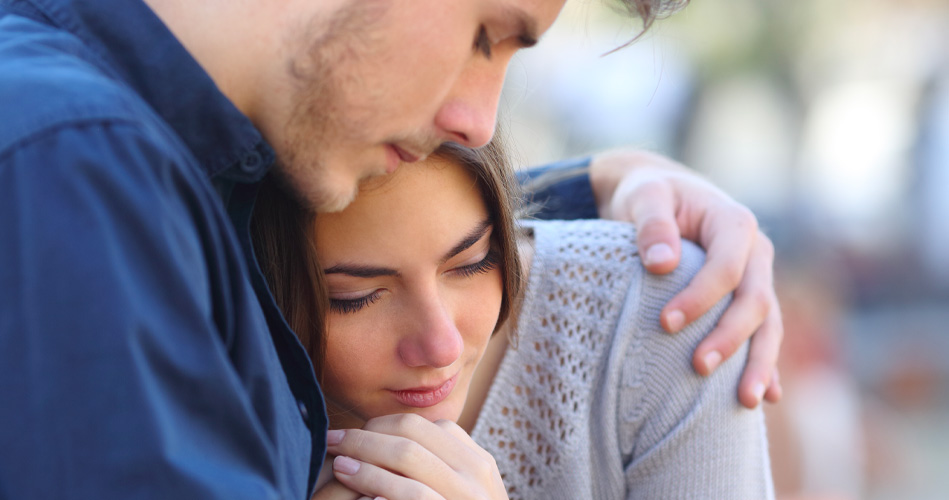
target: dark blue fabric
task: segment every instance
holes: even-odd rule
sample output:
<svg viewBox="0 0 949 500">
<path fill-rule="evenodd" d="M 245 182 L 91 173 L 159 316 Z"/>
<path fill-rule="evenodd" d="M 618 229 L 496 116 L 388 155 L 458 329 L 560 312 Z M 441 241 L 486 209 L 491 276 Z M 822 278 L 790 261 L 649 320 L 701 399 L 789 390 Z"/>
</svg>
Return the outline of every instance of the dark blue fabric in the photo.
<svg viewBox="0 0 949 500">
<path fill-rule="evenodd" d="M 593 219 L 599 218 L 598 212 L 588 172 L 591 157 L 585 157 L 554 163 L 524 171 L 517 172 L 519 180 L 528 187 L 527 199 L 534 211 L 530 214 L 534 218 L 545 220 L 560 220 Z M 536 189 L 530 189 L 533 184 L 537 184 Z"/>
<path fill-rule="evenodd" d="M 310 362 L 273 302 L 252 253 L 248 227 L 259 182 L 275 157 L 254 126 L 223 96 L 203 70 L 140 0 L 0 0 L 0 393 L 0 499 L 251 498 L 308 499 L 325 451 L 326 412 Z M 595 213 L 588 181 L 584 175 L 547 192 L 573 200 L 551 216 L 566 217 Z"/>
<path fill-rule="evenodd" d="M 83 499 L 140 498 L 307 499 L 323 456 L 326 424 L 323 402 L 307 356 L 273 304 L 250 252 L 247 226 L 258 181 L 272 164 L 273 153 L 250 122 L 218 91 L 210 79 L 145 5 L 136 0 L 65 1 L 61 0 L 0 1 L 0 263 L 0 499 L 78 498 Z"/>
</svg>

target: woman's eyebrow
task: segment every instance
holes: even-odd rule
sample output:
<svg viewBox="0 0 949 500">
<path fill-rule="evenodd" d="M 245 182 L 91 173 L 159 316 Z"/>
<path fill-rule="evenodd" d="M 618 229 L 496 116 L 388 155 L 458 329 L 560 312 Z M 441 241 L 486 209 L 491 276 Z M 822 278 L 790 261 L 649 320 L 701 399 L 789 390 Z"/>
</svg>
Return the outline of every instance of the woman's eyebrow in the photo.
<svg viewBox="0 0 949 500">
<path fill-rule="evenodd" d="M 443 263 L 469 248 L 480 240 L 492 227 L 492 223 L 490 218 L 487 218 L 482 221 L 471 231 L 454 247 L 443 257 L 442 262 Z"/>
<path fill-rule="evenodd" d="M 396 270 L 390 268 L 353 264 L 347 264 L 343 263 L 325 269 L 323 274 L 343 274 L 359 278 L 373 278 L 383 276 L 401 277 L 401 273 Z M 482 221 L 471 231 L 454 247 L 443 257 L 442 262 L 443 263 L 467 249 L 476 243 L 491 229 L 492 225 L 490 217 Z"/>
<path fill-rule="evenodd" d="M 371 278 L 383 276 L 388 276 L 401 277 L 401 274 L 396 270 L 388 268 L 358 265 L 340 264 L 331 267 L 324 270 L 324 274 L 344 274 L 359 278 Z"/>
</svg>

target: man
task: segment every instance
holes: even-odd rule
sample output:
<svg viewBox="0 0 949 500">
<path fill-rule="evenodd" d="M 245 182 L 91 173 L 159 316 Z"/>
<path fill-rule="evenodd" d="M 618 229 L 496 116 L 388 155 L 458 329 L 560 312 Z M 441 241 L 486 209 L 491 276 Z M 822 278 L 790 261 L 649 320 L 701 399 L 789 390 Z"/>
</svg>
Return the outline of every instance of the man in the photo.
<svg viewBox="0 0 949 500">
<path fill-rule="evenodd" d="M 562 0 L 371 0 L 353 1 L 1 0 L 0 9 L 0 185 L 0 364 L 7 373 L 0 385 L 0 496 L 7 498 L 307 498 L 312 491 L 325 449 L 326 419 L 322 399 L 308 359 L 274 305 L 250 249 L 247 228 L 259 180 L 272 168 L 289 194 L 319 210 L 339 210 L 351 200 L 359 181 L 422 158 L 444 140 L 480 147 L 492 136 L 498 97 L 508 61 L 517 49 L 532 45 L 557 17 Z M 770 384 L 780 333 L 770 280 L 770 245 L 748 212 L 698 179 L 656 159 L 619 154 L 594 160 L 589 182 L 602 213 L 632 218 L 642 225 L 641 243 L 654 271 L 669 271 L 677 262 L 678 232 L 701 241 L 710 254 L 706 272 L 665 309 L 665 326 L 674 332 L 738 284 L 734 305 L 696 354 L 696 368 L 707 373 L 760 325 L 740 393 L 745 404 L 756 405 Z"/>
</svg>

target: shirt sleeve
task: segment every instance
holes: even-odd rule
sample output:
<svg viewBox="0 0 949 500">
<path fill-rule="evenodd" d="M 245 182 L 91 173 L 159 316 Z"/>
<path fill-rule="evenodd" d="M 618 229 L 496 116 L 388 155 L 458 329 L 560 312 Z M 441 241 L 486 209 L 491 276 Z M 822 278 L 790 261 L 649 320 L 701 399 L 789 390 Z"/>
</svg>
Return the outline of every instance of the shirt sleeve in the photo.
<svg viewBox="0 0 949 500">
<path fill-rule="evenodd" d="M 187 197 L 180 170 L 133 126 L 114 123 L 69 127 L 32 138 L 0 157 L 0 360 L 5 374 L 0 380 L 0 486 L 4 498 L 223 498 L 276 498 L 278 474 L 274 469 L 274 454 L 229 354 L 209 288 L 213 265 L 205 251 L 209 232 L 202 232 L 192 214 L 200 209 L 201 197 Z"/>
<path fill-rule="evenodd" d="M 589 176 L 590 156 L 550 164 L 518 172 L 518 178 L 525 188 L 527 201 L 531 205 L 533 217 L 544 220 L 556 220 L 597 219 L 599 216 Z"/>
<path fill-rule="evenodd" d="M 727 360 L 711 376 L 703 377 L 695 373 L 690 363 L 695 347 L 714 327 L 728 303 L 726 298 L 703 316 L 675 335 L 663 333 L 659 324 L 659 312 L 672 296 L 685 286 L 702 265 L 704 258 L 700 248 L 684 241 L 682 262 L 677 270 L 667 275 L 644 274 L 641 292 L 629 294 L 636 303 L 626 305 L 628 310 L 638 312 L 624 317 L 619 326 L 635 334 L 623 368 L 617 417 L 620 446 L 624 456 L 627 499 L 672 498 L 737 499 L 774 498 L 763 413 L 760 407 L 753 410 L 742 407 L 737 399 L 737 389 L 747 351 L 747 344 Z"/>
</svg>

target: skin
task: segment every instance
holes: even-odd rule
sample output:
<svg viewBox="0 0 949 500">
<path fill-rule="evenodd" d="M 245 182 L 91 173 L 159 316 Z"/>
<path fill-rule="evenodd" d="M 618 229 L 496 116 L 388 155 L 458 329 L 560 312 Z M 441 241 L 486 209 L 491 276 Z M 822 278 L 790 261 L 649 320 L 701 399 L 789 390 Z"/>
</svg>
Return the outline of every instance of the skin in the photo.
<svg viewBox="0 0 949 500">
<path fill-rule="evenodd" d="M 336 480 L 322 486 L 315 498 L 322 499 L 384 494 L 389 498 L 507 498 L 495 460 L 468 436 L 507 345 L 505 331 L 496 334 L 503 290 L 501 272 L 494 259 L 490 216 L 474 178 L 460 166 L 436 157 L 364 186 L 356 200 L 340 213 L 318 215 L 313 232 L 328 288 L 330 307 L 327 322 L 324 390 L 330 415 L 329 453 L 337 451 L 342 432 L 348 439 L 346 453 L 333 461 Z M 448 396 L 419 406 L 407 405 L 395 392 L 409 388 L 434 387 L 449 379 L 455 381 Z M 463 418 L 469 423 L 464 429 L 455 422 Z"/>
<path fill-rule="evenodd" d="M 331 414 L 329 454 L 337 455 L 333 463 L 335 479 L 317 494 L 317 499 L 385 494 L 387 498 L 505 498 L 496 474 L 468 475 L 471 470 L 497 470 L 494 462 L 483 457 L 484 451 L 468 437 L 506 348 L 506 334 L 492 337 L 501 303 L 501 275 L 493 266 L 475 274 L 457 272 L 483 261 L 491 250 L 490 233 L 481 231 L 489 214 L 474 180 L 462 167 L 435 157 L 418 165 L 403 169 L 384 181 L 361 191 L 355 202 L 341 213 L 317 216 L 314 233 L 321 264 L 327 274 L 328 291 L 332 302 L 327 324 L 324 388 Z M 418 408 L 402 404 L 391 389 L 434 385 L 453 376 L 458 380 L 451 394 L 435 405 Z M 452 253 L 465 240 L 471 245 Z"/>
<path fill-rule="evenodd" d="M 475 147 L 485 143 L 493 133 L 500 90 L 508 63 L 517 50 L 534 42 L 551 24 L 562 6 L 563 0 L 345 0 L 217 1 L 145 0 L 226 94 L 255 125 L 277 152 L 277 168 L 287 192 L 319 212 L 337 211 L 350 202 L 362 180 L 393 171 L 400 163 L 424 157 L 438 141 L 451 140 Z M 591 183 L 603 217 L 630 220 L 639 226 L 638 244 L 647 257 L 646 269 L 661 274 L 678 266 L 680 234 L 694 239 L 711 251 L 699 279 L 672 300 L 664 312 L 664 325 L 671 333 L 706 311 L 714 302 L 734 290 L 734 300 L 720 326 L 697 350 L 692 364 L 699 373 L 708 374 L 717 366 L 716 359 L 729 357 L 739 345 L 754 335 L 746 371 L 739 386 L 739 398 L 745 406 L 754 407 L 764 398 L 775 402 L 781 397 L 775 362 L 783 333 L 771 273 L 773 251 L 770 240 L 759 231 L 753 215 L 715 187 L 666 158 L 646 153 L 618 151 L 595 156 L 590 167 Z M 210 23 L 230 29 L 208 29 Z"/>
<path fill-rule="evenodd" d="M 691 364 L 699 374 L 708 375 L 751 337 L 748 360 L 739 385 L 739 400 L 746 407 L 755 408 L 763 399 L 775 403 L 781 399 L 782 392 L 776 363 L 784 332 L 780 309 L 773 285 L 774 248 L 770 240 L 759 230 L 757 221 L 750 211 L 694 172 L 664 157 L 647 152 L 618 150 L 598 155 L 591 162 L 591 182 L 601 217 L 634 222 L 638 228 L 637 244 L 645 250 L 645 266 L 651 273 L 664 274 L 676 268 L 681 254 L 680 236 L 699 243 L 707 252 L 706 264 L 688 286 L 665 305 L 661 317 L 663 327 L 672 334 L 703 314 L 724 295 L 734 292 L 732 304 L 726 311 L 715 329 L 696 348 Z"/>
<path fill-rule="evenodd" d="M 175 31 L 230 98 L 257 126 L 278 154 L 277 170 L 285 179 L 285 185 L 301 200 L 320 212 L 339 210 L 351 201 L 361 180 L 393 171 L 401 160 L 412 162 L 427 155 L 443 142 L 454 141 L 474 148 L 486 144 L 493 134 L 500 91 L 510 59 L 518 49 L 532 45 L 553 22 L 563 6 L 563 0 L 471 0 L 447 2 L 436 0 L 374 0 L 319 2 L 301 0 L 232 2 L 227 8 L 211 0 L 193 8 L 172 0 L 151 0 L 168 24 L 183 27 Z M 239 55 L 219 41 L 226 36 L 187 28 L 196 21 L 191 9 L 203 9 L 241 38 Z"/>
<path fill-rule="evenodd" d="M 319 215 L 314 229 L 320 261 L 326 274 L 330 303 L 327 325 L 324 387 L 332 428 L 358 428 L 374 417 L 396 413 L 414 413 L 431 421 L 444 420 L 457 421 L 466 402 L 473 374 L 496 327 L 502 299 L 502 277 L 492 245 L 490 218 L 474 178 L 461 168 L 437 158 L 399 171 L 380 185 L 361 190 L 359 197 L 340 213 Z M 413 406 L 400 399 L 400 391 L 439 386 L 449 380 L 453 390 L 436 404 L 430 404 L 428 391 L 410 396 L 425 406 Z"/>
</svg>

